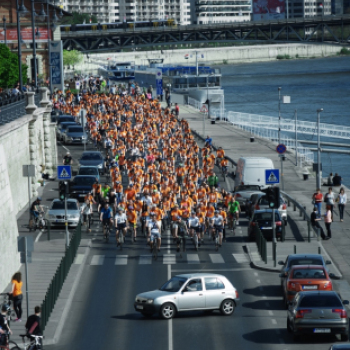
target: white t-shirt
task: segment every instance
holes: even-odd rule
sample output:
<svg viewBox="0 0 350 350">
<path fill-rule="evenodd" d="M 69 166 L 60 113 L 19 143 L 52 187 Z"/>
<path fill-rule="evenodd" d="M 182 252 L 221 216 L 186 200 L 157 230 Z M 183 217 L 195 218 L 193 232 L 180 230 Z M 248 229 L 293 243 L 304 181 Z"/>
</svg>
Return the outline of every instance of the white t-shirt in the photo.
<svg viewBox="0 0 350 350">
<path fill-rule="evenodd" d="M 121 213 L 123 214 L 116 214 L 115 217 L 115 221 L 117 224 L 121 224 L 126 223 L 127 218 L 125 213 Z"/>
<path fill-rule="evenodd" d="M 92 213 L 90 204 L 88 204 L 84 203 L 81 208 L 81 212 L 86 215 L 89 214 L 91 214 Z"/>
<path fill-rule="evenodd" d="M 188 221 L 189 223 L 189 227 L 198 227 L 199 225 L 199 221 L 198 217 L 190 217 Z"/>
<path fill-rule="evenodd" d="M 148 226 L 151 230 L 151 234 L 158 233 L 159 233 L 159 229 L 158 225 L 156 221 L 152 221 L 152 220 L 148 222 Z"/>
<path fill-rule="evenodd" d="M 223 225 L 223 221 L 224 221 L 222 216 L 220 215 L 216 216 L 218 217 L 215 216 L 213 217 L 214 225 L 221 226 Z"/>
</svg>

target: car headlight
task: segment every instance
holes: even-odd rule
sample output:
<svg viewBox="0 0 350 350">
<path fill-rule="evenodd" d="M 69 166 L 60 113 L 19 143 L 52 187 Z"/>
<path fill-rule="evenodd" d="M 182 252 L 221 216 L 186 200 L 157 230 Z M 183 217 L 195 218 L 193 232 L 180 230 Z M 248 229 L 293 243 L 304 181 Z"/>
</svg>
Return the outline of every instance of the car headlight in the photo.
<svg viewBox="0 0 350 350">
<path fill-rule="evenodd" d="M 155 301 L 152 299 L 148 299 L 146 303 L 151 304 Z"/>
<path fill-rule="evenodd" d="M 69 136 L 67 136 L 67 140 L 72 141 L 73 141 L 73 138 Z"/>
<path fill-rule="evenodd" d="M 71 215 L 67 215 L 68 219 L 79 219 L 79 215 L 77 214 L 73 214 Z"/>
<path fill-rule="evenodd" d="M 97 167 L 100 169 L 102 169 L 102 164 L 99 164 Z"/>
</svg>

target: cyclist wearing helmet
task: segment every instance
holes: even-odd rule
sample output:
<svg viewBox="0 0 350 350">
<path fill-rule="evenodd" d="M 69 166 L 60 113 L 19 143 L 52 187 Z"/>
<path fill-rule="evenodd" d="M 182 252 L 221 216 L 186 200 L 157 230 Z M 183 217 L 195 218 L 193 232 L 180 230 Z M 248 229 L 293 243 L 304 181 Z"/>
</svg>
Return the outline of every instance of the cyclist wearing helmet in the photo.
<svg viewBox="0 0 350 350">
<path fill-rule="evenodd" d="M 135 206 L 129 205 L 126 212 L 128 227 L 132 229 L 133 233 L 133 238 L 134 242 L 136 242 L 137 230 L 137 213 L 134 207 Z"/>
<path fill-rule="evenodd" d="M 119 232 L 122 231 L 125 239 L 126 231 L 126 227 L 127 217 L 125 213 L 123 208 L 118 208 L 118 211 L 114 219 L 115 219 L 116 237 L 117 243 L 117 247 L 120 245 L 119 240 Z"/>
<path fill-rule="evenodd" d="M 228 204 L 228 214 L 231 222 L 233 219 L 235 215 L 236 217 L 236 225 L 239 225 L 239 214 L 241 211 L 240 205 L 235 196 L 234 195 Z M 234 229 L 233 224 L 232 222 L 232 230 Z"/>
<path fill-rule="evenodd" d="M 5 334 L 6 336 L 6 333 L 12 334 L 12 332 L 7 322 L 7 313 L 10 309 L 10 307 L 8 304 L 4 304 L 1 306 L 0 321 L 0 345 L 6 345 L 7 340 Z"/>
<path fill-rule="evenodd" d="M 185 221 L 182 220 L 180 216 L 178 216 L 176 221 L 178 228 L 178 236 L 180 236 L 183 238 L 184 242 L 184 248 L 185 246 L 185 235 L 188 234 L 188 230 Z M 180 250 L 180 240 L 177 236 L 177 252 L 181 251 Z M 185 251 L 186 251 L 185 247 L 184 250 Z"/>
<path fill-rule="evenodd" d="M 157 219 L 156 216 L 155 212 L 150 214 L 151 218 L 151 222 L 150 220 L 148 224 L 149 235 L 148 242 L 150 242 L 151 249 L 151 253 L 153 250 L 153 246 L 155 237 L 158 240 L 157 245 L 158 252 L 159 250 L 160 252 L 161 240 L 160 230 L 161 228 L 159 224 L 156 219 Z"/>
<path fill-rule="evenodd" d="M 69 151 L 68 151 L 64 157 L 63 158 L 63 164 L 66 165 L 72 165 L 73 163 L 72 157 Z"/>
<path fill-rule="evenodd" d="M 214 225 L 214 229 L 212 231 L 213 240 L 215 240 L 215 233 L 217 230 L 219 237 L 219 247 L 223 246 L 222 245 L 222 236 L 223 232 L 224 220 L 222 216 L 220 215 L 219 210 L 215 210 L 215 214 L 213 219 L 212 220 Z"/>
<path fill-rule="evenodd" d="M 42 198 L 40 197 L 38 197 L 32 204 L 30 210 L 31 217 L 30 220 L 29 227 L 32 227 L 32 224 L 35 219 L 38 218 L 40 210 L 41 211 L 43 211 L 43 209 L 41 205 L 40 206 Z"/>
<path fill-rule="evenodd" d="M 106 202 L 101 210 L 100 216 L 100 220 L 103 224 L 103 232 L 104 236 L 106 236 L 105 227 L 106 224 L 109 224 L 110 227 L 113 223 L 113 219 L 112 214 L 113 216 L 112 210 L 109 206 L 108 202 Z"/>
</svg>

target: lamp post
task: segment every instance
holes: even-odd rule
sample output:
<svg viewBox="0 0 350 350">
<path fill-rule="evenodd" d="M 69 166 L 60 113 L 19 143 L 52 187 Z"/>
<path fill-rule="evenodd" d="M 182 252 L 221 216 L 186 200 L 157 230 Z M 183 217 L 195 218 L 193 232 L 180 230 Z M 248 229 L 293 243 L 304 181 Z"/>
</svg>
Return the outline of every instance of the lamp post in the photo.
<svg viewBox="0 0 350 350">
<path fill-rule="evenodd" d="M 6 18 L 7 17 L 3 16 L 3 22 L 4 36 L 4 40 L 6 47 L 7 45 L 7 40 L 6 25 Z"/>
<path fill-rule="evenodd" d="M 320 136 L 320 113 L 323 112 L 323 108 L 319 108 L 321 109 L 317 109 L 317 129 L 318 133 L 317 138 L 317 169 L 316 184 L 316 188 L 321 188 L 321 181 L 322 177 L 321 166 L 321 155 Z"/>
<path fill-rule="evenodd" d="M 278 87 L 278 105 L 279 115 L 278 132 L 278 144 L 282 143 L 280 142 L 281 124 L 281 120 L 280 103 L 280 97 L 281 87 Z"/>
<path fill-rule="evenodd" d="M 20 90 L 22 93 L 23 89 L 22 69 L 22 64 L 21 59 L 22 55 L 21 48 L 22 41 L 20 29 L 20 17 L 24 17 L 28 14 L 28 10 L 25 8 L 24 4 L 24 0 L 22 0 L 22 3 L 19 7 L 19 0 L 16 0 L 17 23 L 17 27 L 18 47 L 18 54 L 19 74 Z"/>
<path fill-rule="evenodd" d="M 34 4 L 34 0 L 31 0 L 31 18 L 32 32 L 32 36 L 33 54 L 33 62 L 34 80 L 34 87 L 37 88 L 37 73 L 36 54 L 36 47 L 35 28 L 35 17 L 37 16 L 35 12 Z M 33 76 L 32 79 L 33 81 Z"/>
</svg>

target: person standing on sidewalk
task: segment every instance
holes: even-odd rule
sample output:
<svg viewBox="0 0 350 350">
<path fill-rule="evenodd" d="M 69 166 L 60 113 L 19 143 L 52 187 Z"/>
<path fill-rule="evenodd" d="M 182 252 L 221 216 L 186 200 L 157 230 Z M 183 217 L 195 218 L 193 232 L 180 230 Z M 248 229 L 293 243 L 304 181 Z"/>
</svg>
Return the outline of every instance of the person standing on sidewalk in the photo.
<svg viewBox="0 0 350 350">
<path fill-rule="evenodd" d="M 322 193 L 320 188 L 319 187 L 313 195 L 312 198 L 314 202 L 313 204 L 317 207 L 318 215 L 319 219 L 321 217 L 321 213 L 323 197 Z"/>
<path fill-rule="evenodd" d="M 332 234 L 331 235 L 331 230 L 332 216 L 333 216 L 332 214 L 330 205 L 327 205 L 326 208 L 326 213 L 324 215 L 324 220 L 327 232 L 327 237 L 324 239 L 330 239 Z"/>
<path fill-rule="evenodd" d="M 324 199 L 324 200 L 329 207 L 330 205 L 330 209 L 333 215 L 334 202 L 335 198 L 334 194 L 332 190 L 332 187 L 329 187 L 328 191 L 329 192 L 325 194 Z"/>
<path fill-rule="evenodd" d="M 12 280 L 12 290 L 10 293 L 12 296 L 14 310 L 16 314 L 17 318 L 15 321 L 16 323 L 17 321 L 21 322 L 22 312 L 22 301 L 23 297 L 22 290 L 22 283 L 23 285 L 21 272 L 17 272 L 13 275 Z"/>
<path fill-rule="evenodd" d="M 317 214 L 318 210 L 317 206 L 314 206 L 314 209 L 311 215 L 311 224 L 312 226 L 317 232 L 319 228 L 320 230 L 320 235 L 324 241 L 325 237 L 326 238 L 323 228 L 321 226 L 318 221 L 322 220 L 320 219 L 322 218 L 318 218 Z"/>
<path fill-rule="evenodd" d="M 347 202 L 347 195 L 345 192 L 344 188 L 342 187 L 340 190 L 340 192 L 336 200 L 338 203 L 339 213 L 340 217 L 340 221 L 343 222 L 344 210 L 345 206 Z"/>
</svg>

